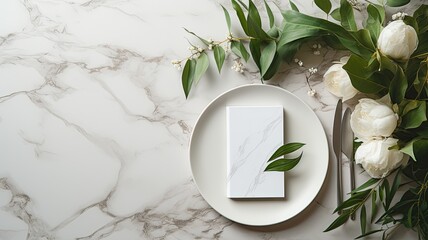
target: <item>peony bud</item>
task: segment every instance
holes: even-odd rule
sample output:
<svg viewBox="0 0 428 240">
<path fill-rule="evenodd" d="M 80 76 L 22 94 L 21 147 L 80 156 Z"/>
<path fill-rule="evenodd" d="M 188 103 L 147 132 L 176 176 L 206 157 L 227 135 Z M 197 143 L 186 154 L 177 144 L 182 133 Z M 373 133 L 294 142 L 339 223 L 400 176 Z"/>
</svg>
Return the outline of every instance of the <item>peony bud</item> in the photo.
<svg viewBox="0 0 428 240">
<path fill-rule="evenodd" d="M 383 137 L 388 137 L 392 134 L 395 129 L 397 125 L 398 116 L 394 113 L 392 109 L 388 106 L 372 99 L 367 98 L 359 99 L 359 103 L 356 105 L 355 109 L 351 115 L 350 125 L 356 137 L 362 140 L 369 140 L 374 138 Z"/>
<path fill-rule="evenodd" d="M 340 62 L 331 66 L 324 75 L 324 79 L 325 85 L 328 91 L 338 97 L 342 97 L 344 102 L 345 101 L 355 96 L 359 92 L 353 86 L 349 77 L 346 71 L 342 68 L 349 58 L 350 57 L 343 57 Z"/>
<path fill-rule="evenodd" d="M 396 149 L 388 149 L 397 144 L 398 139 L 390 138 L 385 138 L 387 139 L 373 140 L 362 143 L 355 153 L 355 162 L 362 165 L 366 172 L 373 178 L 380 178 L 385 177 L 393 170 L 401 165 L 406 165 L 408 160 L 408 155 L 404 155 L 403 153 Z"/>
<path fill-rule="evenodd" d="M 413 52 L 416 50 L 418 43 L 418 39 L 417 34 L 415 30 L 412 26 L 407 25 L 401 20 L 397 20 L 392 22 L 383 29 L 380 34 L 377 45 L 380 52 L 385 55 L 397 61 L 404 62 L 408 60 Z"/>
</svg>

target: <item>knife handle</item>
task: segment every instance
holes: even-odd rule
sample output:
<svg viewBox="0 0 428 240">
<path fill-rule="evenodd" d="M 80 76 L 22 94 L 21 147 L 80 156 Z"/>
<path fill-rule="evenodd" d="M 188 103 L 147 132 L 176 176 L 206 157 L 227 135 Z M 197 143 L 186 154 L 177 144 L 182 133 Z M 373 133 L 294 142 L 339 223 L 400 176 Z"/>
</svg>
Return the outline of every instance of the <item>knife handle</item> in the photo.
<svg viewBox="0 0 428 240">
<path fill-rule="evenodd" d="M 352 192 L 355 188 L 355 176 L 354 165 L 355 165 L 354 163 L 353 154 L 352 154 L 349 160 L 350 161 L 349 165 L 350 163 L 350 178 L 351 190 Z M 355 220 L 355 211 L 351 216 L 351 220 Z"/>
<path fill-rule="evenodd" d="M 343 201 L 342 186 L 342 157 L 341 153 L 340 153 L 336 155 L 337 161 L 337 206 L 341 205 Z M 339 216 L 341 212 L 342 211 L 338 211 Z"/>
</svg>

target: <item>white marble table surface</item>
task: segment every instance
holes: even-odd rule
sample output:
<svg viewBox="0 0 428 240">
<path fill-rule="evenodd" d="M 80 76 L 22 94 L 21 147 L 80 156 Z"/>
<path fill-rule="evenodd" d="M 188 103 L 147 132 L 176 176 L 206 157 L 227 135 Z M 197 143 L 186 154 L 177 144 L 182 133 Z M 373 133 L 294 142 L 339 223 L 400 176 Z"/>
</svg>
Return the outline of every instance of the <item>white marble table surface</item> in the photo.
<svg viewBox="0 0 428 240">
<path fill-rule="evenodd" d="M 204 201 L 192 180 L 187 151 L 190 136 L 197 117 L 208 103 L 221 93 L 236 86 L 251 83 L 259 83 L 258 74 L 250 63 L 242 75 L 230 69 L 233 63 L 232 57 L 226 59 L 224 71 L 219 75 L 213 64 L 186 101 L 181 88 L 180 72 L 171 65 L 171 60 L 185 57 L 188 53 L 188 40 L 195 42 L 181 27 L 185 27 L 208 38 L 224 39 L 227 31 L 220 3 L 232 12 L 229 0 L 183 0 L 179 1 L 115 0 L 1 0 L 0 5 L 0 240 L 23 239 L 186 239 L 351 239 L 359 234 L 359 224 L 355 221 L 327 234 L 322 232 L 336 216 L 331 214 L 336 205 L 335 160 L 331 153 L 329 170 L 323 188 L 311 205 L 297 217 L 276 226 L 256 228 L 239 225 L 221 216 Z M 309 46 L 304 46 L 298 56 L 306 67 L 318 67 L 318 72 L 309 81 L 318 94 L 314 97 L 307 96 L 306 71 L 294 64 L 284 66 L 282 71 L 270 84 L 278 85 L 296 94 L 313 109 L 321 121 L 330 142 L 336 98 L 323 89 L 322 75 L 333 60 L 337 60 L 342 54 L 323 47 L 319 56 L 313 55 Z M 317 11 L 308 0 L 296 1 L 303 12 L 310 13 Z M 417 239 L 415 234 L 400 230 L 396 238 Z M 358 183 L 364 181 L 367 177 L 358 166 L 357 171 Z M 344 161 L 345 187 L 348 176 L 348 164 Z M 274 1 L 284 8 L 288 8 L 288 1 Z M 233 17 L 235 30 L 238 22 Z M 259 7 L 263 1 L 256 1 Z"/>
</svg>

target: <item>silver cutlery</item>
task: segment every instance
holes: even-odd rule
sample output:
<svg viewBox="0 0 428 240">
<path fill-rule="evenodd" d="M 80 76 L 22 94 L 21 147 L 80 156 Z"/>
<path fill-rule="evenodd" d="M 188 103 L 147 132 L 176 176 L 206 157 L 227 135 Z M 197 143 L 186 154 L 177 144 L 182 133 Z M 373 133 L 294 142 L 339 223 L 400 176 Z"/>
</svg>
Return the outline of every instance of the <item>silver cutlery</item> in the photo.
<svg viewBox="0 0 428 240">
<path fill-rule="evenodd" d="M 342 120 L 342 101 L 340 98 L 337 103 L 337 104 L 334 117 L 333 132 L 333 149 L 336 157 L 337 163 L 337 206 L 338 206 L 343 202 L 342 185 L 342 138 L 341 130 Z M 341 214 L 341 211 L 338 211 L 339 214 Z"/>
<path fill-rule="evenodd" d="M 341 129 L 341 139 L 342 151 L 348 159 L 349 160 L 350 168 L 350 179 L 351 191 L 355 189 L 355 177 L 354 168 L 353 153 L 353 149 L 354 135 L 350 125 L 350 120 L 351 112 L 350 108 L 347 108 L 344 113 L 342 120 Z M 351 217 L 352 220 L 355 220 L 355 214 L 352 214 Z"/>
</svg>

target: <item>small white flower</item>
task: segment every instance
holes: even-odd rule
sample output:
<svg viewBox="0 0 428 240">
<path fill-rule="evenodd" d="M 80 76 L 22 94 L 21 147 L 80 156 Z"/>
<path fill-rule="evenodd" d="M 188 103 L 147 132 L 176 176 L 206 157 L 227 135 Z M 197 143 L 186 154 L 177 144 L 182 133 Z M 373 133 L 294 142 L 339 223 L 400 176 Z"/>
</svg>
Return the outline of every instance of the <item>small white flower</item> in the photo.
<svg viewBox="0 0 428 240">
<path fill-rule="evenodd" d="M 200 53 L 199 52 L 195 53 L 192 57 L 194 59 L 198 59 L 200 57 Z"/>
<path fill-rule="evenodd" d="M 195 50 L 195 47 L 193 46 L 189 46 L 188 50 L 189 49 L 191 51 Z"/>
<path fill-rule="evenodd" d="M 316 49 L 318 46 L 317 44 L 313 44 L 312 48 Z"/>
<path fill-rule="evenodd" d="M 209 44 L 208 47 L 209 50 L 212 50 L 213 49 L 213 45 L 211 44 Z"/>
<path fill-rule="evenodd" d="M 322 48 L 321 44 L 318 44 L 318 49 L 321 49 Z"/>
<path fill-rule="evenodd" d="M 314 97 L 316 94 L 316 90 L 312 89 L 308 91 L 307 94 L 312 97 Z"/>
<path fill-rule="evenodd" d="M 320 51 L 318 50 L 316 50 L 312 53 L 315 55 L 320 55 Z"/>
<path fill-rule="evenodd" d="M 198 52 L 202 53 L 204 51 L 203 48 L 199 47 L 197 49 Z"/>
<path fill-rule="evenodd" d="M 299 61 L 298 57 L 297 59 L 296 57 L 294 60 L 295 63 L 298 63 Z"/>
<path fill-rule="evenodd" d="M 233 39 L 233 37 L 231 33 L 227 36 L 227 40 L 230 41 L 234 40 Z"/>
<path fill-rule="evenodd" d="M 299 60 L 298 63 L 298 64 L 301 68 L 303 66 L 303 62 Z"/>
<path fill-rule="evenodd" d="M 309 73 L 312 75 L 316 73 L 317 73 L 318 69 L 317 71 L 317 68 L 312 67 L 308 69 Z"/>
<path fill-rule="evenodd" d="M 238 60 L 234 60 L 234 64 L 231 68 L 231 69 L 237 71 L 235 72 L 243 73 L 245 68 L 242 63 L 242 62 L 239 61 L 239 58 Z"/>
<path fill-rule="evenodd" d="M 402 12 L 398 12 L 392 15 L 392 20 L 402 20 L 409 14 Z"/>
</svg>

